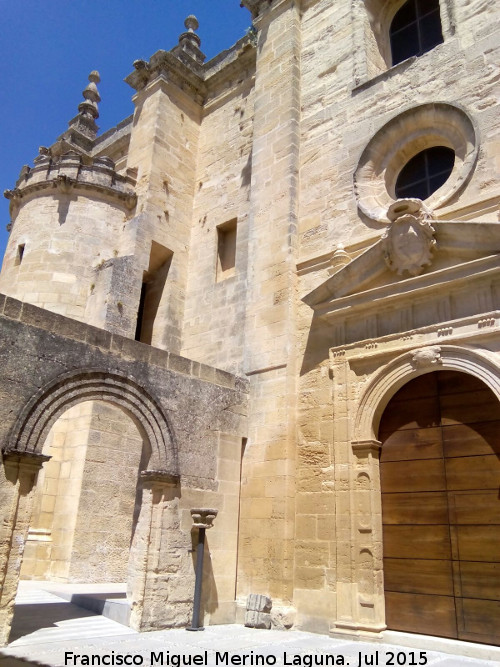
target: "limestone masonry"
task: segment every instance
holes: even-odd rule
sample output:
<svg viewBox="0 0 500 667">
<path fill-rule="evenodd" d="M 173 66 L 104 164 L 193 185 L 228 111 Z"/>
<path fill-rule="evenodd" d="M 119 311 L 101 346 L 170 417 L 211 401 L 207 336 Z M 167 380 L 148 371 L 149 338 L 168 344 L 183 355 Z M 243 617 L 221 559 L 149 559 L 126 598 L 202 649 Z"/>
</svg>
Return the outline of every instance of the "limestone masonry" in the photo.
<svg viewBox="0 0 500 667">
<path fill-rule="evenodd" d="M 246 37 L 206 63 L 195 16 L 188 16 L 177 46 L 136 62 L 126 80 L 133 90 L 134 114 L 98 137 L 99 73 L 92 71 L 76 116 L 52 146 L 43 148 L 5 196 L 10 200 L 10 237 L 0 277 L 0 433 L 1 437 L 0 642 L 7 643 L 19 578 L 65 583 L 127 582 L 131 626 L 139 631 L 188 626 L 192 613 L 199 517 L 211 512 L 213 527 L 206 535 L 201 621 L 206 625 L 240 623 L 255 627 L 293 628 L 350 637 L 379 637 L 388 629 L 500 645 L 500 114 L 500 17 L 491 1 L 465 0 L 241 0 L 253 23 Z"/>
</svg>

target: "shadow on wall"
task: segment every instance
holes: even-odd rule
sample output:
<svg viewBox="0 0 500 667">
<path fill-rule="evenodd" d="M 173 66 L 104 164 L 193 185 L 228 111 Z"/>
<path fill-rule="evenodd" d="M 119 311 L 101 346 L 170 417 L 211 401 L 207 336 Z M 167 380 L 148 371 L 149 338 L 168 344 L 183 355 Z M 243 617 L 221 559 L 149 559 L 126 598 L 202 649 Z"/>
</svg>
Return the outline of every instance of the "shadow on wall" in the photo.
<svg viewBox="0 0 500 667">
<path fill-rule="evenodd" d="M 248 186 L 251 184 L 252 164 L 252 155 L 253 154 L 249 153 L 247 161 L 241 172 L 241 183 L 242 187 Z"/>
<path fill-rule="evenodd" d="M 323 362 L 329 359 L 329 350 L 334 344 L 332 333 L 330 329 L 324 324 L 316 314 L 314 314 L 310 326 L 305 350 L 300 373 L 301 377 L 319 366 Z"/>
<path fill-rule="evenodd" d="M 58 205 L 58 209 L 59 223 L 60 226 L 64 225 L 66 221 L 71 203 L 77 201 L 77 195 L 65 195 L 60 197 Z"/>
</svg>

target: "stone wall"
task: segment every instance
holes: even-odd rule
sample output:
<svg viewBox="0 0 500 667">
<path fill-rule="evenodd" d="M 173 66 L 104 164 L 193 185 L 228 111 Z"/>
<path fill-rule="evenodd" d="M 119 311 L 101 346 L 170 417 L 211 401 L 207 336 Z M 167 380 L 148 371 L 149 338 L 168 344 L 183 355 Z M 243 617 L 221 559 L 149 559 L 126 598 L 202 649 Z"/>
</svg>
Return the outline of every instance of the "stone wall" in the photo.
<svg viewBox="0 0 500 667">
<path fill-rule="evenodd" d="M 122 227 L 130 212 L 109 202 L 89 198 L 86 193 L 65 194 L 55 195 L 51 191 L 33 194 L 23 205 L 15 219 L 10 236 L 1 274 L 0 285 L 3 292 L 53 312 L 101 327 L 105 325 L 107 308 L 116 308 L 116 302 L 108 291 L 100 288 L 99 276 L 106 262 L 114 259 L 120 253 L 119 240 Z M 87 308 L 90 299 L 97 307 Z M 19 258 L 19 246 L 23 247 L 22 259 Z"/>
<path fill-rule="evenodd" d="M 370 7 L 381 24 L 380 31 L 387 35 L 390 13 L 386 7 L 397 3 L 372 2 L 373 7 L 347 0 L 333 4 L 327 0 L 318 0 L 303 13 L 302 25 L 301 84 L 302 88 L 300 233 L 302 261 L 333 251 L 339 242 L 353 246 L 353 253 L 359 251 L 358 244 L 376 236 L 383 226 L 359 215 L 353 189 L 353 177 L 363 150 L 374 135 L 387 121 L 404 111 L 428 102 L 448 102 L 463 107 L 478 127 L 481 154 L 476 168 L 466 189 L 435 212 L 442 219 L 469 219 L 472 211 L 475 219 L 497 220 L 497 195 L 491 175 L 497 169 L 498 149 L 498 126 L 494 110 L 498 48 L 495 23 L 484 2 L 441 2 L 441 11 L 444 42 L 418 58 L 414 57 L 376 75 L 356 74 L 356 60 L 369 43 L 358 30 L 358 23 L 368 19 Z M 453 11 L 452 24 L 449 17 L 449 6 Z"/>
<path fill-rule="evenodd" d="M 131 547 L 132 553 L 129 583 L 134 628 L 148 629 L 187 624 L 191 610 L 194 581 L 192 555 L 192 506 L 207 506 L 219 509 L 218 523 L 207 540 L 212 557 L 208 570 L 204 604 L 205 622 L 229 622 L 235 619 L 234 596 L 242 442 L 246 434 L 247 383 L 233 375 L 65 318 L 3 296 L 1 300 L 2 415 L 1 438 L 6 462 L 13 461 L 14 473 L 2 470 L 1 492 L 3 497 L 2 573 L 4 584 L 1 606 L 7 629 L 31 515 L 35 469 L 25 462 L 40 459 L 42 447 L 52 424 L 71 407 L 89 399 L 99 408 L 92 418 L 101 422 L 95 438 L 89 435 L 74 531 L 74 549 L 78 552 L 86 542 L 94 541 L 102 554 L 119 546 L 113 543 L 113 531 L 106 531 L 106 537 L 88 532 L 102 531 L 106 521 L 123 521 L 136 524 Z M 123 443 L 136 458 L 130 469 L 145 466 L 125 498 L 113 492 L 117 484 L 121 487 L 122 467 L 112 465 L 112 442 L 106 448 L 105 423 L 118 410 L 127 412 L 138 425 L 144 437 L 128 437 Z M 92 554 L 82 554 L 69 568 L 69 579 L 92 579 Z M 136 507 L 136 486 L 141 491 L 140 507 Z M 18 550 L 15 555 L 10 548 L 13 538 Z M 112 411 L 95 401 L 113 404 Z M 110 493 L 117 508 L 108 504 Z M 147 439 L 150 456 L 142 444 Z M 114 515 L 105 517 L 106 507 Z M 59 486 L 66 478 L 59 476 Z"/>
<path fill-rule="evenodd" d="M 219 81 L 214 97 L 205 105 L 201 126 L 196 179 L 184 324 L 182 353 L 190 358 L 202 360 L 233 372 L 241 372 L 243 361 L 242 354 L 245 330 L 245 308 L 248 268 L 249 203 L 252 172 L 252 151 L 254 100 L 254 63 L 252 58 L 224 85 Z M 236 252 L 234 273 L 228 277 L 217 276 L 218 248 L 218 227 L 232 220 L 236 220 Z"/>
</svg>

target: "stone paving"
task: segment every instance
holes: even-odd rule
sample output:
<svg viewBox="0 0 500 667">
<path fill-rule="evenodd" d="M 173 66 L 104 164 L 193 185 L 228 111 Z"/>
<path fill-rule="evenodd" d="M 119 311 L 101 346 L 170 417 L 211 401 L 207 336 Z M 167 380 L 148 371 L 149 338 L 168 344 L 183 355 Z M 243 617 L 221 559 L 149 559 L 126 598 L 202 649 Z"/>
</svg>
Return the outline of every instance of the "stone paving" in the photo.
<svg viewBox="0 0 500 667">
<path fill-rule="evenodd" d="M 209 626 L 202 632 L 188 632 L 184 629 L 168 630 L 141 634 L 111 620 L 74 606 L 50 592 L 31 592 L 16 609 L 15 638 L 8 647 L 0 651 L 0 667 L 17 667 L 28 664 L 58 666 L 101 665 L 113 666 L 126 664 L 159 667 L 191 667 L 195 665 L 210 667 L 231 667 L 235 665 L 246 667 L 286 666 L 307 667 L 338 665 L 388 667 L 414 667 L 426 665 L 434 667 L 500 667 L 500 649 L 443 640 L 439 640 L 451 653 L 434 650 L 432 638 L 422 637 L 421 645 L 417 637 L 416 648 L 405 648 L 397 644 L 365 642 L 337 639 L 302 631 L 254 630 L 239 625 Z M 492 660 L 469 656 L 475 652 Z"/>
</svg>

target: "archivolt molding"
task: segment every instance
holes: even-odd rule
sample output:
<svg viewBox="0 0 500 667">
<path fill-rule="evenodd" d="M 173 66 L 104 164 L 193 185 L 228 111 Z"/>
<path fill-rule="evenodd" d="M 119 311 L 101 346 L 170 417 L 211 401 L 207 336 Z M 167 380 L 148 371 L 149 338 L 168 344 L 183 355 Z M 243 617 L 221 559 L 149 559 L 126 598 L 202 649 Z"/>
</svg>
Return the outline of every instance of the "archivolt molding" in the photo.
<svg viewBox="0 0 500 667">
<path fill-rule="evenodd" d="M 41 388 L 23 408 L 8 438 L 4 453 L 8 454 L 25 453 L 40 454 L 49 432 L 56 420 L 68 409 L 84 401 L 99 400 L 111 403 L 121 408 L 133 418 L 143 430 L 151 446 L 152 454 L 149 464 L 150 469 L 165 471 L 177 476 L 179 472 L 177 450 L 171 427 L 159 403 L 136 381 L 129 376 L 117 373 L 109 373 L 94 369 L 86 369 L 63 374 Z"/>
<path fill-rule="evenodd" d="M 360 399 L 354 424 L 354 441 L 376 440 L 379 421 L 386 406 L 394 394 L 411 379 L 436 370 L 452 370 L 474 375 L 485 383 L 500 400 L 500 364 L 493 354 L 487 352 L 449 345 L 427 346 L 409 351 L 393 360 L 375 374 L 369 382 Z"/>
<path fill-rule="evenodd" d="M 463 188 L 470 178 L 477 160 L 479 148 L 478 131 L 468 114 L 458 105 L 441 102 L 434 102 L 410 108 L 393 118 L 376 133 L 363 151 L 354 175 L 354 187 L 359 209 L 366 217 L 388 225 L 387 209 L 396 201 L 395 189 L 396 179 L 403 166 L 415 155 L 428 148 L 435 146 L 444 146 L 455 151 L 455 163 L 452 173 L 445 183 L 425 201 L 426 206 L 432 211 L 446 204 L 459 191 Z"/>
</svg>

